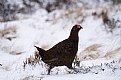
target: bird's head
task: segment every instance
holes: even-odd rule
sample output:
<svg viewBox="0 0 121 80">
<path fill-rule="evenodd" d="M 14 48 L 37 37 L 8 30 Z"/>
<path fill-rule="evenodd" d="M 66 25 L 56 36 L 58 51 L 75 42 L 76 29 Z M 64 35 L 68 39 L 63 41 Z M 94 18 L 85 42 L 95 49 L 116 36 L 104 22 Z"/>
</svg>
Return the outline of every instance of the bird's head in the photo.
<svg viewBox="0 0 121 80">
<path fill-rule="evenodd" d="M 74 32 L 75 30 L 80 31 L 78 30 L 83 29 L 80 24 L 75 24 L 73 27 Z"/>
<path fill-rule="evenodd" d="M 75 24 L 71 30 L 71 32 L 69 38 L 70 40 L 74 41 L 78 41 L 78 31 L 79 33 L 80 29 L 83 29 L 80 24 Z"/>
<path fill-rule="evenodd" d="M 73 27 L 80 29 L 83 29 L 80 24 L 75 24 Z"/>
</svg>

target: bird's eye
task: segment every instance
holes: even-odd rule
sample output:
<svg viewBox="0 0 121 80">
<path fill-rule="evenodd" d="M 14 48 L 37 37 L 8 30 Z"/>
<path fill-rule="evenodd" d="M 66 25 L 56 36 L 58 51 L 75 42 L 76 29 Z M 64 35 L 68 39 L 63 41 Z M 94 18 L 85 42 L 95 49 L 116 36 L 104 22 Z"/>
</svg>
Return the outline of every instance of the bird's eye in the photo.
<svg viewBox="0 0 121 80">
<path fill-rule="evenodd" d="M 81 26 L 77 26 L 77 28 L 81 28 Z"/>
</svg>

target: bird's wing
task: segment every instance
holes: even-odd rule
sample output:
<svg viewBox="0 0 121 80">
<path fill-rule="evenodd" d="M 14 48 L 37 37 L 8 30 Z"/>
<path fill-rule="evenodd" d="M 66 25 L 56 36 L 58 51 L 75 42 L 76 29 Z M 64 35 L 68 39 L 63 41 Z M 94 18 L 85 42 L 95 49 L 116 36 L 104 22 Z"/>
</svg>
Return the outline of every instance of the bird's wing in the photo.
<svg viewBox="0 0 121 80">
<path fill-rule="evenodd" d="M 58 58 L 59 60 L 57 61 L 62 60 L 63 61 L 66 57 L 66 59 L 71 57 L 72 55 L 73 57 L 73 53 L 76 53 L 74 49 L 76 48 L 74 44 L 70 41 L 66 40 L 63 41 L 57 44 L 53 47 L 50 49 L 51 50 L 47 52 L 51 52 L 47 54 L 49 55 L 50 53 L 52 57 L 50 58 L 54 57 L 52 58 Z"/>
<path fill-rule="evenodd" d="M 47 63 L 50 62 L 58 61 L 58 58 L 53 58 L 49 60 L 45 60 L 43 61 Z"/>
<path fill-rule="evenodd" d="M 44 59 L 46 61 L 46 60 L 51 62 L 53 62 L 53 61 L 58 61 L 61 62 L 64 61 L 65 59 L 68 59 L 73 56 L 73 53 L 76 53 L 77 50 L 74 49 L 77 47 L 75 45 L 74 43 L 68 40 L 67 38 L 66 40 L 60 42 L 51 48 L 51 49 L 47 50 L 47 52 L 45 54 L 46 57 Z M 78 45 L 77 46 L 78 46 Z M 74 55 L 75 55 L 75 54 Z"/>
<path fill-rule="evenodd" d="M 56 65 L 55 64 L 57 65 L 59 61 L 60 62 L 58 58 L 53 58 L 49 60 L 45 60 L 43 61 L 49 65 L 54 65 L 52 64 Z"/>
</svg>

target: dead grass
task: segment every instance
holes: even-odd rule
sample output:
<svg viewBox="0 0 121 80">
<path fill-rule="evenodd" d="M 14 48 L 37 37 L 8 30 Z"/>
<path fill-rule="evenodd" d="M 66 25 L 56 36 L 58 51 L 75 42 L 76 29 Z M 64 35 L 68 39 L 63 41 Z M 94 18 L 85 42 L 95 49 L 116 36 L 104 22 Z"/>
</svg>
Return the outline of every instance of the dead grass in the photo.
<svg viewBox="0 0 121 80">
<path fill-rule="evenodd" d="M 12 26 L 10 27 L 4 27 L 4 29 L 1 29 L 0 32 L 0 37 L 4 37 L 6 35 L 11 33 L 15 33 L 17 29 L 16 30 L 16 26 Z"/>
<path fill-rule="evenodd" d="M 111 19 L 109 15 L 111 14 L 112 11 L 113 13 L 114 9 L 116 13 L 119 9 L 116 9 L 116 6 L 112 6 L 107 8 L 105 7 L 101 7 L 101 5 L 99 9 L 101 9 L 101 11 L 99 12 L 95 12 L 97 11 L 92 12 L 92 17 L 93 15 L 95 19 L 95 16 L 97 18 L 101 18 L 106 32 L 108 33 L 110 33 L 108 32 L 113 33 L 113 31 L 117 28 L 121 28 L 120 23 L 121 25 L 121 21 L 118 19 L 112 18 Z M 98 7 L 99 7 L 99 6 L 98 5 Z M 98 8 L 97 7 L 97 9 L 98 9 Z"/>
<path fill-rule="evenodd" d="M 83 51 L 89 51 L 87 52 L 94 51 L 95 51 L 103 45 L 97 44 L 93 44 L 89 46 Z"/>
<path fill-rule="evenodd" d="M 113 18 L 110 19 L 108 16 L 108 11 L 106 10 L 107 11 L 102 11 L 101 15 L 102 17 L 103 23 L 105 27 L 105 29 L 108 33 L 109 32 L 113 33 L 113 30 L 116 28 L 118 28 L 117 23 L 120 23 L 121 21 L 120 20 L 116 20 Z"/>
<path fill-rule="evenodd" d="M 7 18 L 9 19 L 5 18 L 0 18 L 0 22 L 6 22 L 18 20 L 19 19 L 15 16 L 14 15 L 12 19 Z"/>
<path fill-rule="evenodd" d="M 107 53 L 103 56 L 100 55 L 103 53 L 105 53 L 97 49 L 103 46 L 99 44 L 93 44 L 91 45 L 86 48 L 84 48 L 86 49 L 82 51 L 80 55 L 77 56 L 79 60 L 80 61 L 89 60 L 93 60 L 98 58 L 101 57 L 108 59 L 112 58 L 114 55 L 120 52 L 121 52 L 121 47 L 111 51 L 105 52 Z M 121 62 L 120 58 L 119 61 L 120 62 Z"/>
<path fill-rule="evenodd" d="M 13 55 L 19 55 L 25 52 L 15 50 L 13 51 L 8 52 Z"/>
<path fill-rule="evenodd" d="M 66 13 L 62 13 L 60 16 L 54 17 L 52 20 L 54 25 L 59 19 L 65 18 L 63 19 L 73 20 L 71 21 L 75 20 L 73 21 L 77 20 L 78 23 L 82 23 L 84 21 L 85 17 L 86 17 L 84 13 L 85 13 L 85 7 L 71 7 L 73 8 L 69 8 L 64 12 Z M 50 19 L 50 21 L 51 21 L 51 20 Z"/>
<path fill-rule="evenodd" d="M 78 57 L 80 61 L 86 60 L 90 60 L 97 59 L 100 55 L 100 51 L 97 49 L 103 46 L 100 44 L 93 44 L 91 45 L 86 48 L 85 47 L 85 51 L 84 49 L 79 56 L 76 57 Z"/>
<path fill-rule="evenodd" d="M 109 51 L 106 53 L 104 57 L 107 58 L 111 58 L 116 54 L 119 52 L 121 52 L 121 47 L 114 50 L 110 51 Z"/>
<path fill-rule="evenodd" d="M 29 58 L 25 58 L 27 59 L 22 63 L 24 63 L 23 67 L 25 70 L 26 65 L 36 66 L 36 64 L 39 64 L 41 60 L 40 61 L 41 56 L 36 52 L 35 51 L 35 55 L 31 56 L 31 54 Z"/>
<path fill-rule="evenodd" d="M 78 8 L 74 9 L 70 8 L 70 10 L 69 8 L 65 14 L 65 16 L 67 16 L 69 18 L 77 18 L 84 15 L 83 12 L 83 8 Z M 71 16 L 74 15 L 76 16 Z"/>
</svg>

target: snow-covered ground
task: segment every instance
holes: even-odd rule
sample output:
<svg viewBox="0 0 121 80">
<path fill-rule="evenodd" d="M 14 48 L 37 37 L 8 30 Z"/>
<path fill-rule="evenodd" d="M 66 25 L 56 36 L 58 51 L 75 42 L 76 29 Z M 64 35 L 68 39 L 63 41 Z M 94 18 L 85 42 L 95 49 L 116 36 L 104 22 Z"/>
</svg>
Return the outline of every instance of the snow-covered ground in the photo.
<svg viewBox="0 0 121 80">
<path fill-rule="evenodd" d="M 1 22 L 0 25 L 0 80 L 121 80 L 121 26 L 121 22 L 117 22 L 116 26 L 119 26 L 119 28 L 117 27 L 112 31 L 114 32 L 106 32 L 106 30 L 101 16 L 101 12 L 107 10 L 108 10 L 108 15 L 109 19 L 121 20 L 121 5 L 113 5 L 101 3 L 90 8 L 85 5 L 85 7 L 81 6 L 81 4 L 77 4 L 81 7 L 71 8 L 67 10 L 56 10 L 50 13 L 48 13 L 43 9 L 38 9 L 34 14 L 30 16 L 25 16 L 20 14 L 17 16 L 21 17 L 19 20 L 7 22 L 8 23 Z M 32 55 L 34 55 L 36 50 L 33 45 L 39 46 L 44 49 L 46 50 L 50 48 L 59 42 L 65 39 L 69 36 L 71 28 L 76 23 L 78 23 L 82 25 L 83 29 L 79 33 L 79 49 L 77 55 L 78 59 L 80 62 L 80 67 L 77 68 L 79 72 L 77 73 L 73 73 L 69 74 L 66 69 L 67 69 L 65 66 L 59 67 L 52 69 L 51 75 L 46 75 L 47 73 L 47 66 L 43 66 L 43 63 L 37 64 L 35 66 L 31 65 L 26 65 L 25 69 L 23 68 L 24 64 L 24 61 Z M 95 11 L 97 15 L 92 15 Z"/>
</svg>

